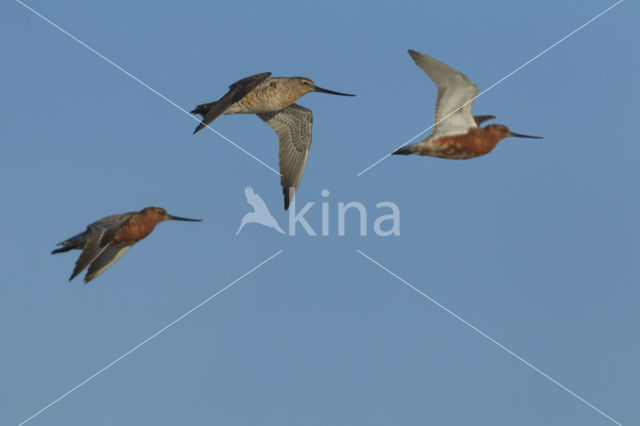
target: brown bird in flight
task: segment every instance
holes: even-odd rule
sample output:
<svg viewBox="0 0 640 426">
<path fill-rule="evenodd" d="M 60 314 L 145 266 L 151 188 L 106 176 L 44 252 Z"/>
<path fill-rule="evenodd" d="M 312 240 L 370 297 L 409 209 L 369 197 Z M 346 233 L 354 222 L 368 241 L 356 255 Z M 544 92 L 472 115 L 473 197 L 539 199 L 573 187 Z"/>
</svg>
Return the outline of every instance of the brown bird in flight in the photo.
<svg viewBox="0 0 640 426">
<path fill-rule="evenodd" d="M 310 92 L 317 92 L 343 96 L 354 96 L 354 95 L 332 91 L 316 86 L 312 80 L 304 77 L 270 77 L 271 73 L 267 72 L 248 77 L 238 81 L 229 86 L 229 91 L 217 101 L 199 105 L 190 113 L 202 115 L 202 121 L 193 132 L 196 133 L 223 114 L 256 114 L 275 131 L 279 139 L 279 164 L 284 197 L 284 208 L 288 208 L 298 188 L 306 163 L 312 136 L 312 126 L 313 116 L 312 111 L 294 103 L 297 99 Z"/>
<path fill-rule="evenodd" d="M 472 116 L 472 103 L 478 92 L 477 86 L 463 74 L 440 61 L 429 56 L 409 49 L 410 54 L 414 61 L 434 82 L 438 89 L 435 111 L 435 121 L 432 134 L 421 142 L 405 146 L 392 153 L 402 155 L 415 154 L 450 159 L 470 159 L 487 154 L 493 150 L 500 140 L 509 137 L 540 139 L 541 137 L 521 134 L 510 131 L 506 126 L 498 124 L 489 125 L 483 128 L 479 127 L 483 122 L 497 118 L 491 115 Z"/>
<path fill-rule="evenodd" d="M 114 264 L 130 247 L 150 234 L 158 223 L 167 220 L 174 220 L 200 222 L 200 219 L 190 219 L 170 215 L 161 207 L 147 207 L 138 212 L 110 215 L 90 224 L 85 231 L 77 235 L 57 244 L 60 248 L 53 250 L 52 254 L 64 252 L 74 249 L 82 250 L 69 281 L 82 272 L 85 268 L 89 268 L 83 282 L 88 283 Z"/>
</svg>

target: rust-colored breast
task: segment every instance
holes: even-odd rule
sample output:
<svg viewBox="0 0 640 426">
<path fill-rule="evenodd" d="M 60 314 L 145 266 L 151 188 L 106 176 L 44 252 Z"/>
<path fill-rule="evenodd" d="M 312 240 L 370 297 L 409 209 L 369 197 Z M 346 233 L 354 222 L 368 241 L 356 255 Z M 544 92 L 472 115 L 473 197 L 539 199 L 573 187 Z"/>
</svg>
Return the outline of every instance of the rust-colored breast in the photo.
<svg viewBox="0 0 640 426">
<path fill-rule="evenodd" d="M 148 236 L 156 226 L 157 222 L 151 220 L 147 217 L 133 217 L 123 228 L 114 239 L 112 243 L 113 244 L 131 245 Z"/>
<path fill-rule="evenodd" d="M 468 133 L 461 135 L 443 136 L 416 146 L 416 153 L 420 155 L 425 155 L 451 159 L 469 159 L 485 155 L 492 151 L 500 140 L 493 137 L 482 129 L 470 129 Z"/>
</svg>

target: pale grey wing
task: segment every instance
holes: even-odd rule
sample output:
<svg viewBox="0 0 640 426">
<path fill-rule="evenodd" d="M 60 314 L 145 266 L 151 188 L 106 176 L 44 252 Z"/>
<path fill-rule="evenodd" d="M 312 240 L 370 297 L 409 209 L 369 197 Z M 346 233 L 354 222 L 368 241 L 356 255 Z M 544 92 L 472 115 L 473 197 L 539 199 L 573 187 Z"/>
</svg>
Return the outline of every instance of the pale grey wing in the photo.
<svg viewBox="0 0 640 426">
<path fill-rule="evenodd" d="M 234 104 L 242 99 L 249 93 L 259 84 L 270 76 L 271 72 L 266 72 L 247 77 L 236 82 L 229 86 L 229 91 L 221 98 L 218 101 L 199 105 L 190 113 L 194 114 L 200 114 L 202 117 L 202 121 L 196 128 L 193 133 L 197 132 L 213 121 L 221 115 Z"/>
<path fill-rule="evenodd" d="M 296 104 L 292 104 L 284 109 L 274 112 L 256 114 L 275 131 L 279 138 L 279 161 L 281 177 L 281 184 L 283 188 L 285 210 L 287 209 L 297 190 L 306 164 L 312 136 L 312 128 L 313 116 L 312 111 Z"/>
<path fill-rule="evenodd" d="M 101 254 L 129 221 L 135 213 L 124 214 L 108 216 L 95 222 L 88 226 L 87 231 L 87 241 L 82 250 L 82 252 L 76 262 L 74 270 L 69 280 L 70 281 L 83 271 L 86 268 Z"/>
<path fill-rule="evenodd" d="M 438 89 L 435 111 L 435 121 L 433 135 L 438 136 L 461 134 L 466 133 L 470 127 L 478 127 L 472 115 L 473 99 L 478 95 L 478 87 L 463 74 L 440 61 L 427 55 L 409 49 L 409 53 L 414 61 L 433 81 Z"/>
<path fill-rule="evenodd" d="M 256 193 L 249 186 L 245 190 L 245 194 L 248 204 L 253 207 L 254 211 L 258 212 L 259 211 L 269 210 L 268 209 L 265 203 L 260 196 Z"/>
<path fill-rule="evenodd" d="M 90 265 L 84 280 L 85 284 L 98 276 L 116 262 L 121 257 L 126 253 L 131 246 L 108 245 L 94 261 Z"/>
</svg>

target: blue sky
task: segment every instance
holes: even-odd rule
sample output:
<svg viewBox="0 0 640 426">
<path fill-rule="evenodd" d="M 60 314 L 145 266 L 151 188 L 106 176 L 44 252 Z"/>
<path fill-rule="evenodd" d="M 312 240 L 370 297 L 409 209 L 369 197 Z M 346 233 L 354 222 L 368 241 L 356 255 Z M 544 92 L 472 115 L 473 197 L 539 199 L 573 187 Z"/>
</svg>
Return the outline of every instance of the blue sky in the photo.
<svg viewBox="0 0 640 426">
<path fill-rule="evenodd" d="M 0 4 L 0 43 L 2 47 L 0 177 L 3 187 L 0 306 L 0 424 L 18 424 L 279 250 L 278 256 L 27 423 L 35 425 L 187 424 L 264 425 L 506 425 L 615 424 L 357 253 L 359 249 L 622 424 L 640 424 L 637 408 L 640 247 L 636 116 L 639 5 L 624 2 L 476 100 L 475 114 L 492 114 L 515 131 L 544 136 L 541 141 L 506 139 L 487 157 L 458 162 L 418 157 L 391 157 L 357 178 L 356 174 L 432 123 L 436 86 L 411 62 L 407 48 L 427 53 L 464 72 L 483 90 L 611 5 L 612 1 L 464 2 L 206 2 L 97 2 L 32 0 L 29 5 L 185 109 L 219 98 L 235 80 L 259 72 L 312 78 L 321 87 L 357 94 L 354 99 L 311 93 L 298 102 L 314 111 L 313 144 L 296 202 L 316 202 L 306 219 L 318 230 L 321 222 L 320 201 L 330 203 L 330 237 L 286 236 L 254 224 L 234 235 L 247 210 L 243 188 L 249 184 L 261 195 L 282 227 L 286 225 L 278 176 L 208 130 L 192 135 L 196 122 L 17 3 Z M 68 281 L 77 254 L 49 255 L 55 244 L 107 214 L 136 210 L 156 204 L 177 215 L 204 218 L 202 223 L 166 222 L 90 285 Z M 402 210 L 400 237 L 358 236 L 356 215 L 349 217 L 346 236 L 337 236 L 337 203 L 357 200 L 368 208 L 370 231 L 379 201 L 393 201 Z M 255 116 L 230 116 L 215 121 L 214 128 L 272 166 L 277 166 L 277 136 Z"/>
</svg>

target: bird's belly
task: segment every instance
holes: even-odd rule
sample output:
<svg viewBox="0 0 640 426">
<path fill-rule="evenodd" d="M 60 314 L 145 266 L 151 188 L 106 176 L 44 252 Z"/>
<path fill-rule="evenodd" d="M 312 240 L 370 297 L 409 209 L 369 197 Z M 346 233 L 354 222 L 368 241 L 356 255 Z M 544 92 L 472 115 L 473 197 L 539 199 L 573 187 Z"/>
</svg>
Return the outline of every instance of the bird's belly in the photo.
<svg viewBox="0 0 640 426">
<path fill-rule="evenodd" d="M 416 147 L 416 153 L 420 155 L 424 155 L 448 159 L 469 159 L 478 157 L 489 153 L 495 145 L 491 146 L 480 141 L 470 138 L 468 134 L 463 135 L 445 136 L 430 140 L 428 139 L 423 143 Z"/>
</svg>

